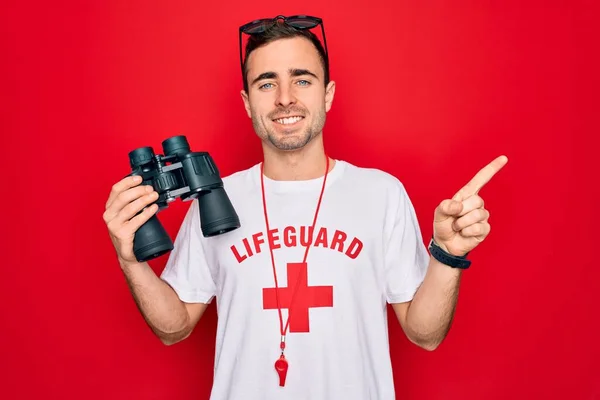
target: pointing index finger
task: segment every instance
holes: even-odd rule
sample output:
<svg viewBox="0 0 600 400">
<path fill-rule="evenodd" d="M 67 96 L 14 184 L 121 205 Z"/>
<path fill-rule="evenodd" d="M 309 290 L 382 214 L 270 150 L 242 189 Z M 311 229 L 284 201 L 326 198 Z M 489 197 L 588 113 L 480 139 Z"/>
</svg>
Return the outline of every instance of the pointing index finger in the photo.
<svg viewBox="0 0 600 400">
<path fill-rule="evenodd" d="M 471 196 L 476 194 L 490 181 L 492 177 L 504 167 L 509 160 L 506 156 L 503 155 L 498 157 L 479 171 L 454 197 L 455 200 L 461 201 Z"/>
</svg>

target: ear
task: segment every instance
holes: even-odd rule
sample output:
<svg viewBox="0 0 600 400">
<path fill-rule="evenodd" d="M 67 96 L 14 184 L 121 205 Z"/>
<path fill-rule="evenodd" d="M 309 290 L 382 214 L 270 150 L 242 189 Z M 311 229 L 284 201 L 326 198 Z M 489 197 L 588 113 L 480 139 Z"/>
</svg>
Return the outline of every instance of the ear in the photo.
<svg viewBox="0 0 600 400">
<path fill-rule="evenodd" d="M 248 117 L 251 118 L 251 112 L 249 100 L 249 97 L 245 90 L 241 90 L 241 92 L 240 92 Z"/>
<path fill-rule="evenodd" d="M 325 107 L 327 113 L 331 108 L 334 97 L 335 91 L 335 82 L 331 80 L 327 86 L 325 96 Z"/>
</svg>

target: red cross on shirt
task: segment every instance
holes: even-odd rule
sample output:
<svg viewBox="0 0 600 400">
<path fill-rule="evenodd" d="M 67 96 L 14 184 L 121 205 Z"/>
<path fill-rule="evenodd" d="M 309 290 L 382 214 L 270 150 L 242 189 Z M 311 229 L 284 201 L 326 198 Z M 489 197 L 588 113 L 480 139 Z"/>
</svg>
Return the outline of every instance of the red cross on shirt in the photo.
<svg viewBox="0 0 600 400">
<path fill-rule="evenodd" d="M 315 307 L 333 307 L 333 286 L 308 286 L 307 281 L 307 266 L 303 263 L 287 263 L 287 287 L 283 287 L 279 286 L 279 306 L 283 309 L 289 309 L 289 332 L 309 332 L 309 309 Z M 276 288 L 263 288 L 263 309 L 277 309 L 277 305 Z M 295 296 L 290 310 L 290 303 L 292 299 L 292 295 Z"/>
</svg>

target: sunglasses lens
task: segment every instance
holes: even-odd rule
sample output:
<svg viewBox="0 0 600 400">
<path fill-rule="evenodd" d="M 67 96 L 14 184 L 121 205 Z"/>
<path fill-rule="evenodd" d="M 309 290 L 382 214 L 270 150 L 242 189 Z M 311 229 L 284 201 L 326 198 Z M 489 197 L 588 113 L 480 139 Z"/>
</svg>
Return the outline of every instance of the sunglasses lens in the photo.
<svg viewBox="0 0 600 400">
<path fill-rule="evenodd" d="M 297 17 L 295 18 L 291 18 L 287 19 L 287 23 L 295 28 L 300 29 L 310 29 L 316 27 L 319 23 L 313 19 L 307 18 Z"/>
<path fill-rule="evenodd" d="M 261 33 L 265 31 L 267 27 L 273 23 L 273 22 L 274 21 L 265 19 L 263 20 L 257 21 L 251 24 L 248 24 L 243 30 L 244 33 L 249 34 L 254 34 Z"/>
</svg>

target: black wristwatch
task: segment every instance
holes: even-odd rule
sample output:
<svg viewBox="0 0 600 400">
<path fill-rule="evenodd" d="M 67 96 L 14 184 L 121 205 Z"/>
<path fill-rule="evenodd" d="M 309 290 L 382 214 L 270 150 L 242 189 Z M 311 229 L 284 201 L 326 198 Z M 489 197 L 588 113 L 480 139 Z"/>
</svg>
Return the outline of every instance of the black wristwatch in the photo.
<svg viewBox="0 0 600 400">
<path fill-rule="evenodd" d="M 472 261 L 466 259 L 469 253 L 468 253 L 463 256 L 455 256 L 446 252 L 442 248 L 437 245 L 432 237 L 428 248 L 431 254 L 434 258 L 440 262 L 453 268 L 468 269 Z"/>
</svg>

